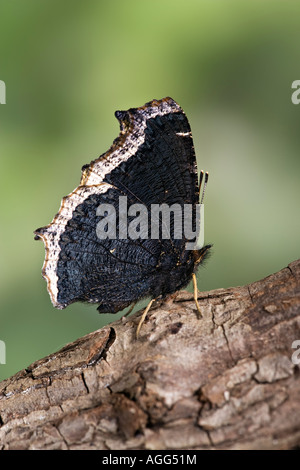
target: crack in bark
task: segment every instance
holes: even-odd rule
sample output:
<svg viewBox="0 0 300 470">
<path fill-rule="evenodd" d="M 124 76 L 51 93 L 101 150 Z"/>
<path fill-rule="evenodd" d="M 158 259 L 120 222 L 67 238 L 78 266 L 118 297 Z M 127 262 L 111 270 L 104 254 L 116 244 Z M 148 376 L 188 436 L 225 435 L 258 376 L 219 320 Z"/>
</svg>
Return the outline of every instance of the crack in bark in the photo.
<svg viewBox="0 0 300 470">
<path fill-rule="evenodd" d="M 221 326 L 223 333 L 227 346 L 228 350 L 232 363 L 233 366 L 234 364 L 235 366 L 236 362 L 233 357 L 229 342 L 228 337 L 227 337 L 225 329 L 224 324 L 219 325 Z"/>
<path fill-rule="evenodd" d="M 84 376 L 84 372 L 82 372 L 81 375 L 82 380 L 87 392 L 88 395 L 90 392 Z"/>
<path fill-rule="evenodd" d="M 69 446 L 66 440 L 63 435 L 59 429 L 59 428 L 60 427 L 55 425 L 55 428 L 61 438 L 67 449 L 68 450 L 69 450 Z"/>
<path fill-rule="evenodd" d="M 288 264 L 287 268 L 290 272 L 293 278 L 296 279 L 297 279 L 293 271 L 289 265 Z"/>
<path fill-rule="evenodd" d="M 90 366 L 92 366 L 99 362 L 102 359 L 106 360 L 108 350 L 109 350 L 111 346 L 114 342 L 116 338 L 116 333 L 113 327 L 110 327 L 110 330 L 108 339 L 104 348 L 100 350 L 97 354 L 94 355 L 87 365 Z"/>
<path fill-rule="evenodd" d="M 254 304 L 255 304 L 254 300 L 251 293 L 250 287 L 248 284 L 247 289 L 249 294 L 250 300 L 251 298 L 251 303 Z"/>
</svg>

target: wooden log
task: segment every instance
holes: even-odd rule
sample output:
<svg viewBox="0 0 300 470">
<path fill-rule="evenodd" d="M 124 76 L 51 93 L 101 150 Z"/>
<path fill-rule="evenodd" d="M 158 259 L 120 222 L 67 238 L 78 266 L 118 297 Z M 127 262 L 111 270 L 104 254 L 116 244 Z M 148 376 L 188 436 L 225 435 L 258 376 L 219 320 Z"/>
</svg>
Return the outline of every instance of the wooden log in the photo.
<svg viewBox="0 0 300 470">
<path fill-rule="evenodd" d="M 300 340 L 300 259 L 279 272 L 247 286 L 201 292 L 198 297 L 203 318 L 199 320 L 192 293 L 181 291 L 173 303 L 155 303 L 151 309 L 137 339 L 135 334 L 142 310 L 81 338 L 57 352 L 32 364 L 12 377 L 0 383 L 0 449 L 178 449 L 291 449 L 300 445 L 300 356 L 295 348 L 295 340 Z"/>
</svg>

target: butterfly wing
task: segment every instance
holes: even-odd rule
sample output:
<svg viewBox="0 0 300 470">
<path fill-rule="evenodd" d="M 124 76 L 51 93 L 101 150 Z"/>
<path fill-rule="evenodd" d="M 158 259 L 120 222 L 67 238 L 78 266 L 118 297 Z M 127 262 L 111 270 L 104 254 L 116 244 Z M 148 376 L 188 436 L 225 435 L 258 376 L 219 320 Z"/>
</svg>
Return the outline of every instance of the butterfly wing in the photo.
<svg viewBox="0 0 300 470">
<path fill-rule="evenodd" d="M 35 231 L 36 238 L 44 240 L 46 252 L 43 273 L 53 305 L 58 308 L 63 308 L 75 301 L 84 301 L 101 304 L 98 309 L 102 312 L 116 312 L 138 299 L 148 295 L 155 296 L 177 290 L 189 275 L 184 268 L 179 274 L 178 266 L 185 263 L 190 253 L 185 252 L 185 238 L 176 240 L 172 234 L 170 239 L 142 239 L 134 240 L 129 238 L 99 239 L 97 228 L 100 218 L 97 214 L 97 208 L 103 204 L 109 204 L 115 208 L 118 215 L 119 196 L 127 197 L 128 205 L 138 203 L 143 205 L 149 215 L 153 204 L 179 204 L 181 208 L 186 204 L 195 205 L 199 200 L 196 162 L 190 128 L 187 118 L 177 103 L 169 97 L 159 101 L 155 100 L 139 108 L 133 108 L 127 111 L 117 111 L 116 116 L 120 123 L 121 133 L 108 151 L 90 164 L 83 167 L 80 186 L 62 200 L 61 208 L 51 224 Z M 171 268 L 177 266 L 177 274 L 171 285 L 166 279 Z M 119 229 L 120 221 L 117 214 L 116 225 Z M 148 218 L 149 228 L 152 218 Z"/>
</svg>

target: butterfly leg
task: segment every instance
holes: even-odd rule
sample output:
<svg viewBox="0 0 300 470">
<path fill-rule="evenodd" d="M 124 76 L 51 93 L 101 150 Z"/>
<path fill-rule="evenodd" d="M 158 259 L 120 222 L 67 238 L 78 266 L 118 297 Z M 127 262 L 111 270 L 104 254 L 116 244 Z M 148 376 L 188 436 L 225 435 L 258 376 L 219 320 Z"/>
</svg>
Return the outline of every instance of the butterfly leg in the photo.
<svg viewBox="0 0 300 470">
<path fill-rule="evenodd" d="M 130 315 L 130 314 L 133 310 L 137 303 L 138 302 L 134 302 L 130 307 L 128 311 L 122 316 L 125 317 L 126 317 Z"/>
<path fill-rule="evenodd" d="M 136 331 L 136 337 L 137 339 L 142 325 L 150 309 L 152 304 L 155 300 L 156 299 L 152 299 L 147 306 L 141 318 Z"/>
<path fill-rule="evenodd" d="M 202 315 L 200 307 L 198 301 L 198 296 L 197 281 L 195 273 L 193 273 L 192 276 L 194 291 L 194 299 L 198 313 L 199 318 L 202 318 Z"/>
</svg>

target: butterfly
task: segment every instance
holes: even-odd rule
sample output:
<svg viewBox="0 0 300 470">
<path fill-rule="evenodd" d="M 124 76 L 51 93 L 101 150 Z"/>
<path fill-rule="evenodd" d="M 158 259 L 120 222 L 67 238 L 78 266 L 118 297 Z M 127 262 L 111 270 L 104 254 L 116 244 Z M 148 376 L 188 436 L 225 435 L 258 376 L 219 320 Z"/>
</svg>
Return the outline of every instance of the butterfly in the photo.
<svg viewBox="0 0 300 470">
<path fill-rule="evenodd" d="M 59 211 L 50 224 L 35 231 L 35 239 L 44 241 L 45 249 L 45 259 L 42 271 L 52 303 L 59 310 L 77 301 L 99 304 L 98 309 L 100 313 L 115 313 L 147 297 L 151 299 L 140 321 L 137 334 L 154 300 L 163 299 L 183 288 L 193 279 L 194 297 L 198 312 L 196 270 L 210 252 L 211 244 L 187 249 L 190 241 L 183 230 L 185 209 L 190 209 L 188 218 L 191 234 L 196 234 L 198 223 L 197 212 L 202 181 L 204 180 L 203 198 L 208 176 L 202 172 L 198 181 L 197 165 L 190 126 L 187 118 L 181 107 L 171 98 L 150 101 L 143 106 L 125 111 L 116 111 L 115 115 L 120 124 L 120 133 L 107 152 L 83 167 L 79 186 L 62 200 Z"/>
</svg>

